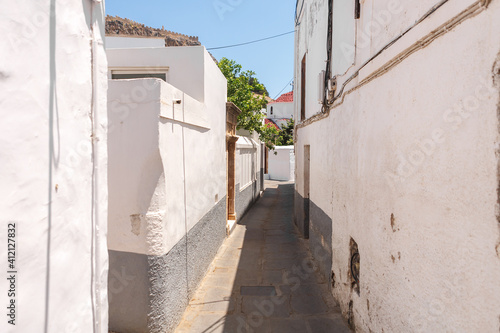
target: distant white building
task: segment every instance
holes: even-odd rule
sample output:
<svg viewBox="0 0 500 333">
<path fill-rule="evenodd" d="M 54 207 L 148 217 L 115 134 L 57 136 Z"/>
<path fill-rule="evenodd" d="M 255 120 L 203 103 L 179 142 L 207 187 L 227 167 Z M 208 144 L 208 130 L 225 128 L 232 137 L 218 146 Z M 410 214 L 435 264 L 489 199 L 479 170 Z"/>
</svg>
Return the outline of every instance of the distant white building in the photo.
<svg viewBox="0 0 500 333">
<path fill-rule="evenodd" d="M 293 170 L 295 161 L 294 148 L 293 146 L 284 146 L 282 147 L 275 147 L 275 150 L 271 151 L 266 150 L 265 161 L 265 169 L 266 179 L 293 181 L 294 179 L 294 171 L 289 171 L 291 167 Z M 280 95 L 275 101 L 269 102 L 267 106 L 265 123 L 267 126 L 271 126 L 279 130 L 283 129 L 293 117 L 294 112 L 293 91 Z"/>
<path fill-rule="evenodd" d="M 280 129 L 291 119 L 293 119 L 294 112 L 293 95 L 293 91 L 283 94 L 276 100 L 268 103 L 267 108 L 267 115 L 268 123 L 271 122 L 275 123 Z"/>
<path fill-rule="evenodd" d="M 274 150 L 269 153 L 268 158 L 268 178 L 272 180 L 287 181 L 295 181 L 295 161 L 294 146 L 276 146 Z"/>
</svg>

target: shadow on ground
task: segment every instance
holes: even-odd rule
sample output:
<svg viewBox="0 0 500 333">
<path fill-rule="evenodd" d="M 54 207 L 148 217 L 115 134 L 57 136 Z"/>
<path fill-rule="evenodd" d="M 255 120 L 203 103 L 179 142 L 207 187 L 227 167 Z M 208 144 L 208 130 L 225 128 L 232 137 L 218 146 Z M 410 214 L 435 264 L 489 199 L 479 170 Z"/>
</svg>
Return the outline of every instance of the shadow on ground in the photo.
<svg viewBox="0 0 500 333">
<path fill-rule="evenodd" d="M 204 332 L 258 333 L 329 332 L 350 332 L 340 313 L 340 308 L 331 295 L 328 281 L 320 274 L 305 243 L 294 226 L 292 217 L 293 209 L 294 183 L 268 182 L 263 196 L 237 225 L 232 235 L 225 241 L 197 293 L 191 301 L 177 332 Z"/>
</svg>

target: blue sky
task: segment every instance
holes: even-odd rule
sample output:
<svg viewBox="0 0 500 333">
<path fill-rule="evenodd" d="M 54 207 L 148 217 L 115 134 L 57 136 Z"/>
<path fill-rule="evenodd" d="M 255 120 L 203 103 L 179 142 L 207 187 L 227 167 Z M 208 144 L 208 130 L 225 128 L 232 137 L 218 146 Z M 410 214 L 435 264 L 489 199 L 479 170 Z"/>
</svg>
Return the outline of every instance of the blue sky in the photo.
<svg viewBox="0 0 500 333">
<path fill-rule="evenodd" d="M 155 0 L 141 1 L 119 0 L 106 0 L 106 11 L 108 15 L 118 16 L 136 21 L 155 28 L 165 27 L 165 29 L 189 35 L 199 36 L 200 41 L 206 48 L 236 44 L 272 36 L 294 30 L 294 20 L 295 0 L 189 0 Z M 218 59 L 225 57 L 232 59 L 241 64 L 245 70 L 253 70 L 260 82 L 265 84 L 272 98 L 276 96 L 293 77 L 293 62 L 294 34 L 288 35 L 257 43 L 239 47 L 210 51 Z M 291 91 L 292 87 L 288 85 L 283 93 Z"/>
</svg>

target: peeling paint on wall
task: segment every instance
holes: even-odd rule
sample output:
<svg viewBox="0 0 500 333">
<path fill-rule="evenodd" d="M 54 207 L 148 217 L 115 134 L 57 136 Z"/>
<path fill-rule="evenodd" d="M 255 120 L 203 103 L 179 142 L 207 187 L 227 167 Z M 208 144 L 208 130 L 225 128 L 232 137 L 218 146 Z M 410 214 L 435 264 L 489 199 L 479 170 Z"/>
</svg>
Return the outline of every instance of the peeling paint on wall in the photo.
<svg viewBox="0 0 500 333">
<path fill-rule="evenodd" d="M 140 215 L 142 214 L 135 214 L 130 216 L 131 222 L 131 232 L 137 236 L 139 236 L 140 235 L 141 219 L 144 217 Z"/>
</svg>

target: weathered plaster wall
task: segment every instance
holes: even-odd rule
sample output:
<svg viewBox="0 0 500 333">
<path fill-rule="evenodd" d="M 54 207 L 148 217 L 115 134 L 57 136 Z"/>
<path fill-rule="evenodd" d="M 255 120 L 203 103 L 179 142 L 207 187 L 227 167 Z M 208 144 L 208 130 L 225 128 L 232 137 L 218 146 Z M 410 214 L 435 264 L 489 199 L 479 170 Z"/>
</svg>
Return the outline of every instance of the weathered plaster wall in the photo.
<svg viewBox="0 0 500 333">
<path fill-rule="evenodd" d="M 0 14 L 0 26 L 4 39 L 0 46 L 0 103 L 1 107 L 0 174 L 2 185 L 0 189 L 2 220 L 0 235 L 5 245 L 0 249 L 0 254 L 4 260 L 4 274 L 7 266 L 7 226 L 10 221 L 16 223 L 16 307 L 17 311 L 16 326 L 7 324 L 8 285 L 5 274 L 1 279 L 2 299 L 2 316 L 0 332 L 107 332 L 107 260 L 106 237 L 107 228 L 106 95 L 106 60 L 102 40 L 104 33 L 104 4 L 88 1 L 73 2 L 62 0 L 53 0 L 34 3 L 25 1 L 5 3 Z"/>
<path fill-rule="evenodd" d="M 109 254 L 110 258 L 110 267 L 120 267 L 119 271 L 110 274 L 109 280 L 110 290 L 110 329 L 121 333 L 136 332 L 172 332 L 176 327 L 188 303 L 225 237 L 226 200 L 224 196 L 200 221 L 193 229 L 166 254 L 161 256 L 154 256 L 111 250 Z M 124 281 L 126 285 L 122 285 L 120 281 Z"/>
<path fill-rule="evenodd" d="M 295 161 L 294 146 L 276 146 L 274 150 L 269 152 L 268 168 L 269 174 L 270 179 L 275 180 L 279 180 L 294 181 L 295 177 Z"/>
<path fill-rule="evenodd" d="M 296 109 L 298 104 L 300 106 L 301 79 L 300 70 L 300 65 L 304 56 L 306 60 L 307 83 L 306 96 L 306 119 L 320 110 L 320 105 L 318 101 L 319 92 L 318 75 L 325 70 L 326 50 L 326 40 L 327 36 L 326 27 L 328 23 L 328 5 L 326 0 L 304 0 L 305 4 L 302 11 L 300 27 L 295 34 L 295 44 L 300 45 L 300 49 L 295 51 L 295 68 L 294 91 L 294 104 L 295 108 L 294 115 L 294 119 L 300 120 L 300 109 Z M 298 4 L 299 9 L 302 7 L 300 0 Z M 340 31 L 344 31 L 343 27 Z"/>
<path fill-rule="evenodd" d="M 310 246 L 330 243 L 335 283 L 332 292 L 340 302 L 344 314 L 351 317 L 357 330 L 362 332 L 401 331 L 423 332 L 476 331 L 495 332 L 499 330 L 500 274 L 498 207 L 498 119 L 499 87 L 494 85 L 494 65 L 499 56 L 500 2 L 493 0 L 487 10 L 479 11 L 461 23 L 446 29 L 437 27 L 450 20 L 475 2 L 457 0 L 450 1 L 367 66 L 346 86 L 344 99 L 339 99 L 327 117 L 297 129 L 296 158 L 296 223 L 300 224 L 304 212 L 300 202 L 304 192 L 304 145 L 311 145 Z M 358 45 L 355 65 L 339 81 L 341 85 L 381 44 L 396 37 L 401 29 L 410 25 L 435 3 L 413 1 L 403 5 L 404 9 L 390 21 L 380 35 L 373 34 L 368 49 Z M 300 82 L 300 61 L 306 50 L 310 61 L 325 61 L 324 38 L 303 39 L 310 24 L 301 24 L 296 39 L 296 82 Z M 400 62 L 374 80 L 361 82 L 424 36 L 435 36 L 434 41 L 409 56 L 401 57 Z M 350 238 L 358 244 L 361 259 L 359 296 L 352 288 L 349 272 Z M 384 2 L 364 1 L 362 7 L 362 17 L 356 24 L 359 44 L 359 30 L 370 22 L 370 17 Z M 307 99 L 307 117 L 319 112 L 320 105 Z M 311 70 L 307 75 L 312 87 L 307 89 L 307 94 L 314 94 L 317 72 Z M 296 115 L 300 113 L 300 86 L 296 85 Z M 306 1 L 307 10 L 317 1 Z M 327 274 L 328 265 L 323 265 L 323 273 Z"/>
</svg>

